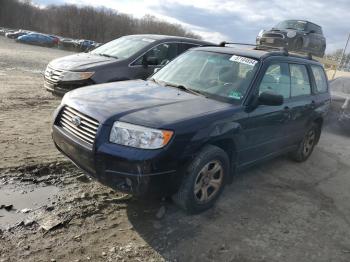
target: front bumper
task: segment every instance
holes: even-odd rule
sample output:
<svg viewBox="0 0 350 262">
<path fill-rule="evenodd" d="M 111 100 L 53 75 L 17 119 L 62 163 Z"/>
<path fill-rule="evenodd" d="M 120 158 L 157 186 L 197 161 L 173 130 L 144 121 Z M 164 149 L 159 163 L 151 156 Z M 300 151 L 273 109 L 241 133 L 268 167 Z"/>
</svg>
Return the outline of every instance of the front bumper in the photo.
<svg viewBox="0 0 350 262">
<path fill-rule="evenodd" d="M 130 193 L 139 196 L 151 195 L 161 196 L 172 195 L 177 191 L 182 179 L 181 174 L 177 169 L 178 164 L 176 160 L 171 160 L 164 154 L 163 150 L 144 150 L 126 147 L 109 143 L 103 143 L 98 146 L 88 144 L 67 132 L 59 126 L 53 125 L 52 132 L 52 136 L 56 147 L 76 165 L 88 175 L 96 179 L 103 184 L 119 191 Z"/>
<path fill-rule="evenodd" d="M 45 77 L 44 78 L 44 86 L 46 90 L 54 94 L 62 96 L 66 93 L 74 89 L 79 88 L 81 87 L 95 84 L 93 80 L 90 79 L 77 81 L 63 82 L 55 82 Z"/>
<path fill-rule="evenodd" d="M 280 47 L 289 47 L 290 43 L 289 43 L 288 39 L 284 38 L 268 37 L 258 37 L 256 40 L 256 44 L 259 45 L 267 46 Z"/>
</svg>

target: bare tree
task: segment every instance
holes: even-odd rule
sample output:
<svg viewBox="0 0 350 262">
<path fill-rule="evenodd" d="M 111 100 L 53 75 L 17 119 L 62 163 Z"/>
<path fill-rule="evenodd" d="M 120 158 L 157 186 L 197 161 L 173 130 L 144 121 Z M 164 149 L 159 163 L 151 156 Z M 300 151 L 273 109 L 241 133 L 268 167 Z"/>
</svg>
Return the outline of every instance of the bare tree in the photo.
<svg viewBox="0 0 350 262">
<path fill-rule="evenodd" d="M 50 5 L 44 8 L 39 8 L 32 4 L 31 0 L 0 0 L 0 26 L 12 28 L 30 30 L 80 39 L 89 39 L 101 42 L 106 42 L 124 35 L 142 33 L 163 34 L 196 38 L 200 39 L 200 36 L 188 31 L 179 24 L 174 24 L 160 20 L 153 16 L 147 15 L 140 19 L 138 19 L 126 14 L 117 12 L 116 10 L 105 8 L 96 8 L 89 6 L 80 7 L 71 4 L 59 5 Z"/>
</svg>

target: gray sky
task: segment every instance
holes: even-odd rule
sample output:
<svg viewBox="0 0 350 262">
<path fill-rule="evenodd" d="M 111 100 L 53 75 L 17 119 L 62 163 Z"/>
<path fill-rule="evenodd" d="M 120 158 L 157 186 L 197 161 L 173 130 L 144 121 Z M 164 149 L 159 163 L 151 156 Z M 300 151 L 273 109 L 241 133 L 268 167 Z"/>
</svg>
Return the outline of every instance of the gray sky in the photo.
<svg viewBox="0 0 350 262">
<path fill-rule="evenodd" d="M 193 0 L 189 1 L 171 0 L 103 0 L 96 1 L 88 0 L 33 0 L 33 2 L 43 6 L 47 4 L 73 3 L 80 5 L 105 6 L 137 17 L 141 17 L 146 14 L 150 14 L 167 21 L 180 23 L 186 28 L 200 35 L 206 40 L 217 42 L 224 41 L 230 41 L 254 43 L 256 34 L 262 29 L 268 29 L 282 20 L 289 19 L 298 19 L 309 20 L 322 26 L 327 40 L 327 52 L 344 47 L 347 35 L 350 31 L 350 24 L 348 20 L 350 9 L 350 0 L 296 0 L 292 1 L 272 0 L 268 1 L 264 0 L 242 0 L 238 1 L 220 0 Z"/>
</svg>

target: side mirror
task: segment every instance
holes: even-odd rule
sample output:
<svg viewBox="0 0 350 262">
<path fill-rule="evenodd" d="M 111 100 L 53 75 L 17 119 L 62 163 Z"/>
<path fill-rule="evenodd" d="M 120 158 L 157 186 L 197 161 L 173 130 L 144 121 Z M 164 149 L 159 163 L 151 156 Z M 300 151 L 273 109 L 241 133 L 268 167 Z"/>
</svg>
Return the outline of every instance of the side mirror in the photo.
<svg viewBox="0 0 350 262">
<path fill-rule="evenodd" d="M 145 66 L 152 65 L 158 65 L 158 58 L 156 57 L 149 56 L 145 56 L 144 55 L 143 60 L 142 64 Z"/>
<path fill-rule="evenodd" d="M 282 105 L 284 100 L 283 96 L 272 92 L 264 92 L 259 95 L 258 100 L 260 105 L 278 106 Z"/>
</svg>

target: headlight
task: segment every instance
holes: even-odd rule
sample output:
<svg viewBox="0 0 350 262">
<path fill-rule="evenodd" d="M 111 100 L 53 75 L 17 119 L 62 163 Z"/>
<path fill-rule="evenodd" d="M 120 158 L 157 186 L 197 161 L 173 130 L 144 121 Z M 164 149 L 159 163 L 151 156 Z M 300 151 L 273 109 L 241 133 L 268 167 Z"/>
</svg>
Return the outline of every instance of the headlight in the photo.
<svg viewBox="0 0 350 262">
<path fill-rule="evenodd" d="M 167 145 L 171 139 L 173 135 L 173 131 L 162 130 L 149 128 L 122 122 L 116 121 L 113 125 L 110 135 L 110 142 L 118 144 L 137 148 L 146 149 L 158 149 L 163 147 Z"/>
<path fill-rule="evenodd" d="M 61 82 L 62 81 L 70 81 L 83 80 L 88 79 L 95 73 L 93 72 L 77 72 L 63 71 L 60 77 Z"/>
<path fill-rule="evenodd" d="M 289 31 L 288 30 L 287 35 L 288 38 L 292 38 L 296 36 L 296 32 L 294 31 Z"/>
<path fill-rule="evenodd" d="M 258 34 L 258 37 L 262 37 L 262 36 L 265 31 L 266 30 L 261 29 Z"/>
</svg>

